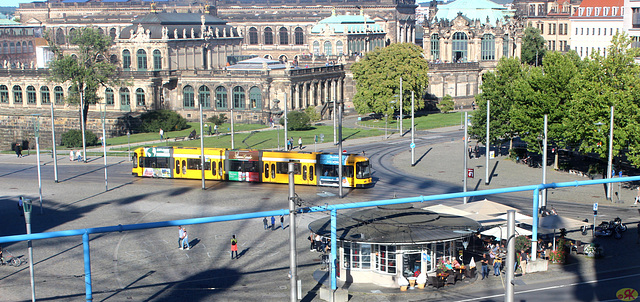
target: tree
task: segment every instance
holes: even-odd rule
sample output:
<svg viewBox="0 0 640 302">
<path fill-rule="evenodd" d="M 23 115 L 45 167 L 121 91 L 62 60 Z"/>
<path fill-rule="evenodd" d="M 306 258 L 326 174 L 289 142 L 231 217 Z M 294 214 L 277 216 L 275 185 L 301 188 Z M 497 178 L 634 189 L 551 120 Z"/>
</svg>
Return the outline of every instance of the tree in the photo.
<svg viewBox="0 0 640 302">
<path fill-rule="evenodd" d="M 141 120 L 141 124 L 140 128 L 141 132 L 157 132 L 161 129 L 164 129 L 168 131 L 173 131 L 185 129 L 187 128 L 187 122 L 185 118 L 184 118 L 176 112 L 171 110 L 156 110 L 143 113 L 140 118 Z"/>
<path fill-rule="evenodd" d="M 438 108 L 441 112 L 446 113 L 447 113 L 453 110 L 454 108 L 454 103 L 451 95 L 447 94 L 442 99 L 437 105 Z"/>
<path fill-rule="evenodd" d="M 320 113 L 317 112 L 315 106 L 310 106 L 305 109 L 305 112 L 311 121 L 313 122 L 321 120 L 321 118 Z"/>
<path fill-rule="evenodd" d="M 522 63 L 524 63 L 537 66 L 542 65 L 542 58 L 544 57 L 546 50 L 546 43 L 543 37 L 542 37 L 539 29 L 532 27 L 527 27 L 524 32 L 525 34 L 523 38 L 521 56 L 522 54 Z"/>
<path fill-rule="evenodd" d="M 45 36 L 54 55 L 54 59 L 49 64 L 50 80 L 57 83 L 71 82 L 70 94 L 66 99 L 67 103 L 81 104 L 80 117 L 84 122 L 81 126 L 83 130 L 86 123 L 89 106 L 100 102 L 97 92 L 98 88 L 105 85 L 120 86 L 116 76 L 116 66 L 108 61 L 112 41 L 111 37 L 101 34 L 97 28 L 86 27 L 76 30 L 70 41 L 75 47 L 67 51 L 63 51 L 53 40 L 53 32 L 48 32 Z M 86 143 L 83 135 L 83 150 L 86 150 Z M 86 151 L 83 157 L 86 161 Z"/>
<path fill-rule="evenodd" d="M 418 96 L 422 96 L 428 85 L 428 62 L 424 57 L 422 48 L 410 43 L 395 43 L 387 47 L 370 52 L 360 61 L 353 64 L 351 69 L 354 75 L 357 91 L 353 100 L 356 111 L 361 114 L 374 113 L 392 115 L 399 107 L 396 95 L 400 96 L 400 77 L 403 81 L 403 96 L 402 103 L 404 112 L 411 112 L 411 90 Z M 416 102 L 415 108 L 421 110 L 424 106 L 423 102 Z"/>
<path fill-rule="evenodd" d="M 585 62 L 578 75 L 572 80 L 570 90 L 574 91 L 567 115 L 563 122 L 568 126 L 565 134 L 570 142 L 579 148 L 581 152 L 598 154 L 602 158 L 607 158 L 610 122 L 610 107 L 615 106 L 613 152 L 614 157 L 619 156 L 623 149 L 627 149 L 626 156 L 629 161 L 636 166 L 640 165 L 640 77 L 640 66 L 634 62 L 634 58 L 640 56 L 640 49 L 630 47 L 632 41 L 625 33 L 620 33 L 613 36 L 611 45 L 607 49 L 605 58 L 595 51 Z"/>
<path fill-rule="evenodd" d="M 214 124 L 219 126 L 226 122 L 227 122 L 228 119 L 225 114 L 220 113 L 218 116 L 214 115 L 208 119 L 208 121 Z"/>
<path fill-rule="evenodd" d="M 311 128 L 310 123 L 310 118 L 305 112 L 301 111 L 290 111 L 287 115 L 287 127 L 289 131 L 302 130 L 307 130 Z M 280 124 L 284 126 L 284 118 L 280 120 Z"/>
</svg>

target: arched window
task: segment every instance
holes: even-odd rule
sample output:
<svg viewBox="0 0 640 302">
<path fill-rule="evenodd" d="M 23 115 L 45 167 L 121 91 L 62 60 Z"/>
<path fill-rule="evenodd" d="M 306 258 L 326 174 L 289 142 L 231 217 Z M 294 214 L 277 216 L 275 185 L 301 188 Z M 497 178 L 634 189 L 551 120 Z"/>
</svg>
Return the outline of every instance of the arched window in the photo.
<svg viewBox="0 0 640 302">
<path fill-rule="evenodd" d="M 332 56 L 332 45 L 330 41 L 325 41 L 324 44 L 324 54 L 327 56 Z"/>
<path fill-rule="evenodd" d="M 503 38 L 503 56 L 505 57 L 509 57 L 509 43 L 510 43 L 508 34 L 505 34 Z"/>
<path fill-rule="evenodd" d="M 289 44 L 288 33 L 287 29 L 285 27 L 281 27 L 279 30 L 279 44 L 282 45 L 287 45 Z"/>
<path fill-rule="evenodd" d="M 243 88 L 239 86 L 237 86 L 233 88 L 233 108 L 236 109 L 243 109 L 245 106 L 245 93 Z"/>
<path fill-rule="evenodd" d="M 256 28 L 254 27 L 253 27 L 249 29 L 249 44 L 251 45 L 255 45 L 259 44 L 258 39 L 258 32 Z"/>
<path fill-rule="evenodd" d="M 343 55 L 344 53 L 344 49 L 342 41 L 337 41 L 336 44 L 336 55 Z"/>
<path fill-rule="evenodd" d="M 211 104 L 210 103 L 210 89 L 206 86 L 202 85 L 204 86 L 200 86 L 199 91 L 199 100 L 204 108 L 210 108 Z"/>
<path fill-rule="evenodd" d="M 462 32 L 457 32 L 453 34 L 452 49 L 452 62 L 463 62 L 467 60 L 467 48 L 468 38 L 466 34 Z"/>
<path fill-rule="evenodd" d="M 16 46 L 14 42 L 10 42 L 10 53 L 12 54 L 16 53 Z"/>
<path fill-rule="evenodd" d="M 3 48 L 2 53 L 5 54 L 9 54 L 9 44 L 6 42 L 3 43 Z"/>
<path fill-rule="evenodd" d="M 301 27 L 297 27 L 295 30 L 295 45 L 303 45 L 304 43 L 304 33 L 302 28 Z"/>
<path fill-rule="evenodd" d="M 430 38 L 430 44 L 431 48 L 430 53 L 431 51 L 431 57 L 433 60 L 437 60 L 440 59 L 440 50 L 439 45 L 440 43 L 438 34 L 432 34 Z"/>
<path fill-rule="evenodd" d="M 226 88 L 222 86 L 218 86 L 215 91 L 216 95 L 216 108 L 219 109 L 226 109 L 228 105 L 228 97 Z"/>
<path fill-rule="evenodd" d="M 69 31 L 69 41 L 67 41 L 71 44 L 73 44 L 73 41 L 77 33 L 76 34 L 76 30 L 75 28 L 71 28 Z"/>
<path fill-rule="evenodd" d="M 481 59 L 482 61 L 486 61 L 495 60 L 495 39 L 493 35 L 489 34 L 484 34 L 481 41 Z"/>
<path fill-rule="evenodd" d="M 120 88 L 120 102 L 121 106 L 130 106 L 130 93 L 128 88 L 124 87 L 122 88 Z"/>
<path fill-rule="evenodd" d="M 101 36 L 103 36 L 105 33 L 103 28 L 98 28 L 98 31 Z"/>
<path fill-rule="evenodd" d="M 16 45 L 16 49 L 15 53 L 22 53 L 22 47 L 21 42 L 17 42 Z"/>
<path fill-rule="evenodd" d="M 117 64 L 118 60 L 117 56 L 115 55 L 111 55 L 109 60 L 111 64 Z"/>
<path fill-rule="evenodd" d="M 9 101 L 9 94 L 8 87 L 5 85 L 0 85 L 0 103 L 8 103 Z"/>
<path fill-rule="evenodd" d="M 123 50 L 122 55 L 123 70 L 130 70 L 131 64 L 131 58 L 130 51 L 128 50 Z"/>
<path fill-rule="evenodd" d="M 137 90 L 136 88 L 136 105 L 139 106 L 145 106 L 145 94 L 143 89 L 142 88 L 138 88 Z"/>
<path fill-rule="evenodd" d="M 116 37 L 116 28 L 111 28 L 109 32 L 109 35 L 112 39 L 112 41 L 115 41 Z"/>
<path fill-rule="evenodd" d="M 264 29 L 264 44 L 267 45 L 272 45 L 273 43 L 273 32 L 271 28 L 269 27 L 268 27 Z"/>
<path fill-rule="evenodd" d="M 163 70 L 162 69 L 162 58 L 160 50 L 157 50 L 157 49 L 153 51 L 153 67 L 155 71 Z"/>
<path fill-rule="evenodd" d="M 186 108 L 194 108 L 195 106 L 194 94 L 194 90 L 192 86 L 185 86 L 183 90 L 183 106 Z"/>
<path fill-rule="evenodd" d="M 147 69 L 147 60 L 146 51 L 142 49 L 138 49 L 140 50 L 137 50 L 137 69 L 140 71 L 146 71 Z"/>
<path fill-rule="evenodd" d="M 47 86 L 43 86 L 40 88 L 41 96 L 41 103 L 44 104 L 49 104 L 51 103 L 50 92 L 49 88 Z"/>
<path fill-rule="evenodd" d="M 28 44 L 28 50 L 26 50 L 30 53 L 33 53 L 34 51 L 34 47 L 32 41 L 29 41 Z"/>
<path fill-rule="evenodd" d="M 64 32 L 62 28 L 58 28 L 56 31 L 55 39 L 56 43 L 60 45 L 65 44 L 65 36 Z"/>
<path fill-rule="evenodd" d="M 26 92 L 27 90 L 27 103 L 30 104 L 36 104 L 36 90 L 34 86 L 28 86 Z"/>
<path fill-rule="evenodd" d="M 23 96 L 21 87 L 17 85 L 15 85 L 14 87 L 13 85 L 14 103 L 15 104 L 22 104 L 23 102 Z"/>
<path fill-rule="evenodd" d="M 106 104 L 111 106 L 114 105 L 114 94 L 113 89 L 109 88 L 106 88 L 105 91 L 105 98 Z"/>
<path fill-rule="evenodd" d="M 319 48 L 320 50 L 320 45 L 318 41 L 314 41 L 313 44 L 313 54 L 315 55 L 319 55 L 320 52 Z"/>
<path fill-rule="evenodd" d="M 249 92 L 250 96 L 250 108 L 254 110 L 257 110 L 261 109 L 261 92 L 259 88 L 255 86 L 251 88 Z"/>
<path fill-rule="evenodd" d="M 62 87 L 61 86 L 57 86 L 55 87 L 54 88 L 54 98 L 55 104 L 62 104 L 64 101 L 64 92 Z"/>
</svg>

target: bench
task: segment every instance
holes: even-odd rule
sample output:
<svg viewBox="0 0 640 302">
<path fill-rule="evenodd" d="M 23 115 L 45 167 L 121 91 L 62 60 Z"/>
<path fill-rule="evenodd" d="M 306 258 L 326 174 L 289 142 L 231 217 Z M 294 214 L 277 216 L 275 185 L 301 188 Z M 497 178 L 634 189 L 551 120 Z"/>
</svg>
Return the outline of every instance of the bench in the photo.
<svg viewBox="0 0 640 302">
<path fill-rule="evenodd" d="M 186 137 L 182 136 L 184 137 L 176 137 L 175 136 L 174 141 L 178 141 L 179 140 L 181 141 L 185 140 Z"/>
<path fill-rule="evenodd" d="M 189 140 L 199 139 L 200 137 L 201 136 L 197 135 L 194 137 L 189 137 Z"/>
</svg>

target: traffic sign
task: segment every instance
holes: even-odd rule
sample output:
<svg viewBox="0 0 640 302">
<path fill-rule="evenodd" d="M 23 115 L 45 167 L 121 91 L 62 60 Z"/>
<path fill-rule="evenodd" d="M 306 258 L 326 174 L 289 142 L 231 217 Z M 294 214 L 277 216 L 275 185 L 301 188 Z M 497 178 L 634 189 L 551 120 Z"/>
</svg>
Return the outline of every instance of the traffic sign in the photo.
<svg viewBox="0 0 640 302">
<path fill-rule="evenodd" d="M 413 150 L 415 147 L 415 143 L 411 143 L 410 146 Z"/>
<path fill-rule="evenodd" d="M 594 203 L 593 206 L 593 211 L 597 211 L 598 209 L 598 203 Z"/>
<path fill-rule="evenodd" d="M 467 177 L 470 178 L 474 178 L 474 170 L 473 168 L 469 168 L 468 170 L 467 168 Z"/>
</svg>

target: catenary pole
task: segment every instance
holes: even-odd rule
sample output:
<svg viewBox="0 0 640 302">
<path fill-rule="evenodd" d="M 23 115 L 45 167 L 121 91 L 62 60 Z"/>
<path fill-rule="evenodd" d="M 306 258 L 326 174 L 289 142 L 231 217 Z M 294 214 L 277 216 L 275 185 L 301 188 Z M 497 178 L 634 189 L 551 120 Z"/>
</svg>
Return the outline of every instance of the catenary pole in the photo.
<svg viewBox="0 0 640 302">
<path fill-rule="evenodd" d="M 485 168 L 485 185 L 489 185 L 489 172 L 490 168 L 489 164 L 490 150 L 490 102 L 488 99 L 487 104 L 487 109 L 486 130 L 485 152 L 485 163 L 486 161 Z"/>
<path fill-rule="evenodd" d="M 548 141 L 548 115 L 544 114 L 544 124 L 543 129 L 544 133 L 543 142 L 543 149 L 542 170 L 542 183 L 545 184 L 546 182 L 547 157 Z M 541 190 L 540 204 L 540 208 L 546 208 L 547 202 L 547 192 L 546 188 Z"/>
<path fill-rule="evenodd" d="M 464 147 L 463 154 L 463 169 L 463 192 L 467 192 L 467 164 L 468 152 L 467 154 L 468 146 L 468 128 L 467 126 L 468 114 L 466 111 L 464 114 L 464 138 L 463 149 Z M 463 203 L 466 204 L 468 200 L 468 196 L 464 196 L 463 199 Z"/>
<path fill-rule="evenodd" d="M 611 106 L 610 121 L 609 145 L 608 160 L 607 177 L 605 178 L 609 179 L 612 178 L 612 173 L 613 173 L 612 169 L 613 147 L 613 138 L 614 116 L 614 106 Z M 611 195 L 612 187 L 612 183 L 608 183 L 607 186 L 607 200 L 612 200 Z"/>
<path fill-rule="evenodd" d="M 58 176 L 57 158 L 56 139 L 55 132 L 54 111 L 53 102 L 51 102 L 51 112 L 52 140 L 52 144 L 53 152 L 52 152 L 54 168 L 54 179 L 55 183 L 59 183 Z"/>
<path fill-rule="evenodd" d="M 290 266 L 291 276 L 290 285 L 291 289 L 290 294 L 290 301 L 293 302 L 297 301 L 297 284 L 298 275 L 297 270 L 296 237 L 296 226 L 295 213 L 296 207 L 294 179 L 294 163 L 289 161 L 288 166 L 289 192 L 289 222 L 290 228 L 289 232 L 290 242 Z"/>
<path fill-rule="evenodd" d="M 399 117 L 399 132 L 401 137 L 404 136 L 403 129 L 403 120 L 402 122 L 403 116 L 403 80 L 401 76 L 400 78 L 400 97 L 399 101 L 400 105 L 399 106 L 400 110 Z"/>
<path fill-rule="evenodd" d="M 199 96 L 199 107 L 200 135 L 200 145 L 201 155 L 200 153 L 201 161 L 201 182 L 202 190 L 206 190 L 205 177 L 205 168 L 204 143 L 204 139 L 203 118 L 203 103 L 202 96 Z"/>
<path fill-rule="evenodd" d="M 507 256 L 505 269 L 506 275 L 505 302 L 514 302 L 514 286 L 513 282 L 514 278 L 515 254 L 515 210 L 507 210 Z"/>
<path fill-rule="evenodd" d="M 414 111 L 414 106 L 415 102 L 414 97 L 414 91 L 412 91 L 411 94 L 411 102 L 412 100 L 411 107 L 411 147 L 411 166 L 415 166 L 415 132 Z"/>
</svg>

